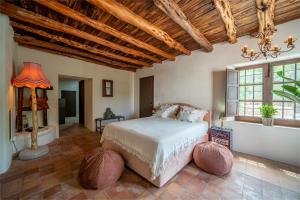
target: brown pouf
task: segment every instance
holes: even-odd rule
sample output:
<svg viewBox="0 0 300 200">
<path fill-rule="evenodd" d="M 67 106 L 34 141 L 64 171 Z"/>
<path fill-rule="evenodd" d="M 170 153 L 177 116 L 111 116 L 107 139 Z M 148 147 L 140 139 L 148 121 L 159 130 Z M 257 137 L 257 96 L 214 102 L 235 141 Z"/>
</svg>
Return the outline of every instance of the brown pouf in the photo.
<svg viewBox="0 0 300 200">
<path fill-rule="evenodd" d="M 201 143 L 196 145 L 193 152 L 193 156 L 195 164 L 200 168 L 206 172 L 214 174 L 218 176 L 222 176 L 227 174 L 231 171 L 233 164 L 233 156 L 230 150 L 225 147 L 225 146 L 218 144 L 214 142 L 208 142 L 204 143 Z"/>
<path fill-rule="evenodd" d="M 79 176 L 78 174 L 80 184 L 85 188 L 90 189 L 102 189 L 116 182 L 120 177 L 123 171 L 124 167 L 124 162 L 121 156 L 117 153 L 113 151 L 109 150 L 105 150 L 101 148 L 95 148 L 90 152 L 86 155 L 81 164 L 79 171 Z"/>
</svg>

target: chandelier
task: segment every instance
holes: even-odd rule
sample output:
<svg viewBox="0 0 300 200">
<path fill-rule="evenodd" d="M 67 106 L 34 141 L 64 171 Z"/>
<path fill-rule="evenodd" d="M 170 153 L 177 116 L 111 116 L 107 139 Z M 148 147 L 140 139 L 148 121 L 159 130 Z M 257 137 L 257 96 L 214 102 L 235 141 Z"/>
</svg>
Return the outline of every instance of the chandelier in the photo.
<svg viewBox="0 0 300 200">
<path fill-rule="evenodd" d="M 288 52 L 295 48 L 295 44 L 296 38 L 292 37 L 294 36 L 290 36 L 283 42 L 285 43 L 287 48 L 283 50 L 277 45 L 272 46 L 272 34 L 277 30 L 272 31 L 269 25 L 267 25 L 264 29 L 264 31 L 257 34 L 256 38 L 259 38 L 260 41 L 258 43 L 259 51 L 257 52 L 256 53 L 254 49 L 249 49 L 247 45 L 243 46 L 241 49 L 242 53 L 242 57 L 247 58 L 252 61 L 256 60 L 256 59 L 262 55 L 263 56 L 267 59 L 269 57 L 275 58 L 282 53 Z"/>
<path fill-rule="evenodd" d="M 284 53 L 290 51 L 295 48 L 295 42 L 297 39 L 292 36 L 288 36 L 287 40 L 283 41 L 286 45 L 286 49 L 282 49 L 277 45 L 272 45 L 272 37 L 273 33 L 277 31 L 274 27 L 274 25 L 269 25 L 273 23 L 268 23 L 266 19 L 271 18 L 272 21 L 274 17 L 275 16 L 270 17 L 268 11 L 272 10 L 272 8 L 270 4 L 264 4 L 264 2 L 262 2 L 258 8 L 257 6 L 258 14 L 259 19 L 262 15 L 263 20 L 262 18 L 263 23 L 258 26 L 260 26 L 258 34 L 256 36 L 259 40 L 258 44 L 258 48 L 259 50 L 257 52 L 253 49 L 248 48 L 247 44 L 241 48 L 242 53 L 242 57 L 247 58 L 252 61 L 255 60 L 261 56 L 264 56 L 267 60 L 269 56 L 270 57 L 275 58 L 282 53 Z"/>
</svg>

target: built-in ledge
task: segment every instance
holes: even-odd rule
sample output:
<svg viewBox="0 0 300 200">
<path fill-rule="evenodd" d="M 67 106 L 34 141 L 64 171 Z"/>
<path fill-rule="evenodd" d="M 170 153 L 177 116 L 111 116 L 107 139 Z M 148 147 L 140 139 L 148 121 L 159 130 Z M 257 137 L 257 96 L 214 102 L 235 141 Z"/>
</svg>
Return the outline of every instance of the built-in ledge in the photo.
<svg viewBox="0 0 300 200">
<path fill-rule="evenodd" d="M 49 126 L 39 129 L 38 134 L 38 145 L 45 145 L 53 141 L 56 137 L 56 126 Z M 14 140 L 16 147 L 17 151 L 21 151 L 22 149 L 29 148 L 31 145 L 31 132 L 17 132 L 14 138 Z M 14 148 L 14 152 L 16 151 Z"/>
<path fill-rule="evenodd" d="M 289 127 L 281 126 L 265 126 L 261 124 L 237 121 L 224 121 L 224 127 L 233 129 L 232 140 L 232 147 L 234 151 L 236 151 L 254 155 L 286 163 L 297 166 L 300 166 L 300 128 Z"/>
</svg>

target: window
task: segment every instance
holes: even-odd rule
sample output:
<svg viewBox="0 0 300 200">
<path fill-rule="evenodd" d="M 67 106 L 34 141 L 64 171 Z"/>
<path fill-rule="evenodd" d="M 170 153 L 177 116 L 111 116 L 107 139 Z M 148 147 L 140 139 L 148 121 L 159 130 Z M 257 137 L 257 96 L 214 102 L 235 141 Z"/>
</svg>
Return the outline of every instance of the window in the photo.
<svg viewBox="0 0 300 200">
<path fill-rule="evenodd" d="M 260 67 L 258 68 L 242 70 L 239 71 L 239 115 L 244 116 L 259 116 L 259 107 L 262 105 L 263 101 L 263 68 Z"/>
<path fill-rule="evenodd" d="M 288 78 L 296 80 L 300 80 L 300 63 L 293 63 L 291 64 L 281 65 L 277 65 L 273 66 L 273 89 L 278 90 L 284 91 L 283 87 L 281 86 L 286 85 L 295 86 L 295 84 L 278 76 L 277 73 L 278 71 L 282 71 L 284 76 Z M 300 118 L 300 109 L 299 104 L 294 103 L 288 99 L 277 95 L 273 94 L 273 105 L 277 108 L 278 112 L 276 116 L 276 118 L 283 119 L 295 119 L 299 120 Z"/>
<path fill-rule="evenodd" d="M 300 126 L 300 105 L 293 102 L 286 98 L 273 94 L 271 90 L 283 90 L 282 85 L 288 85 L 295 86 L 295 82 L 280 78 L 277 74 L 278 71 L 282 71 L 284 76 L 294 80 L 300 81 L 300 59 L 294 59 L 294 60 L 265 64 L 258 65 L 239 68 L 237 69 L 239 74 L 238 87 L 239 94 L 238 97 L 238 114 L 237 119 L 255 122 L 260 122 L 260 114 L 259 109 L 262 104 L 273 104 L 277 108 L 278 112 L 275 118 L 275 123 L 284 125 L 287 123 L 293 126 L 296 124 L 296 126 Z"/>
</svg>

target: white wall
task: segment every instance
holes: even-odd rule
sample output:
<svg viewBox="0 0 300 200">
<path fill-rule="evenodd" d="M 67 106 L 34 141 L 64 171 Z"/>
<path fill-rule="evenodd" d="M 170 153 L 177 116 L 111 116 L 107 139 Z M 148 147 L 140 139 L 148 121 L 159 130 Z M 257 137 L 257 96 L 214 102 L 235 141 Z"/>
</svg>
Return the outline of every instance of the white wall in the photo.
<svg viewBox="0 0 300 200">
<path fill-rule="evenodd" d="M 230 44 L 227 42 L 216 44 L 212 53 L 206 53 L 198 51 L 193 51 L 191 56 L 184 55 L 176 57 L 176 61 L 165 61 L 161 64 L 155 64 L 153 68 L 139 69 L 135 75 L 135 113 L 138 117 L 139 109 L 139 78 L 154 75 L 154 104 L 169 102 L 182 102 L 187 103 L 207 109 L 212 109 L 213 101 L 213 84 L 212 77 L 213 71 L 221 70 L 225 70 L 227 66 L 232 66 L 244 64 L 255 64 L 259 62 L 266 62 L 264 58 L 256 62 L 250 62 L 239 55 L 241 55 L 240 48 L 246 44 L 250 47 L 257 49 L 257 44 L 258 40 L 256 38 L 246 36 L 238 39 L 237 44 Z M 273 43 L 284 47 L 283 41 L 290 35 L 297 37 L 298 41 L 294 50 L 279 57 L 279 59 L 291 56 L 296 56 L 300 57 L 300 19 L 276 26 L 278 30 L 276 34 L 275 32 Z"/>
<path fill-rule="evenodd" d="M 255 64 L 298 57 L 300 57 L 300 19 L 276 26 L 278 30 L 273 37 L 273 43 L 285 47 L 283 42 L 290 34 L 299 39 L 296 43 L 296 47 L 293 51 L 283 54 L 277 59 L 262 59 L 254 62 L 250 62 L 240 56 L 240 47 L 246 44 L 250 47 L 256 49 L 258 40 L 249 36 L 238 38 L 238 43 L 234 44 L 230 44 L 226 42 L 214 45 L 214 51 L 211 53 L 205 53 L 198 51 L 193 51 L 191 56 L 184 55 L 177 57 L 175 62 L 171 61 L 166 61 L 161 64 L 157 64 L 152 68 L 138 70 L 135 76 L 135 97 L 134 101 L 135 115 L 138 116 L 139 110 L 139 78 L 154 75 L 154 104 L 173 102 L 178 102 L 187 103 L 210 110 L 221 110 L 224 103 L 222 99 L 217 100 L 212 98 L 220 98 L 220 96 L 225 95 L 224 87 L 226 83 L 222 73 L 227 67 L 232 67 Z M 296 165 L 299 165 L 300 156 L 299 141 L 300 129 L 287 129 L 281 128 L 266 129 L 262 126 L 247 126 L 243 124 L 233 124 L 237 122 L 232 122 L 230 125 L 234 130 L 233 138 L 234 142 L 234 150 L 265 157 L 276 160 Z M 219 80 L 213 80 L 213 73 Z M 219 81 L 219 86 L 213 89 Z M 222 94 L 214 94 L 213 90 L 216 93 L 224 93 Z M 216 71 L 222 71 L 217 74 Z"/>
<path fill-rule="evenodd" d="M 62 78 L 59 78 L 59 98 L 61 98 L 61 91 L 65 90 L 66 91 L 75 91 L 76 93 L 76 116 L 72 117 L 65 117 L 65 122 L 66 124 L 79 123 L 79 80 L 75 80 Z"/>
<path fill-rule="evenodd" d="M 59 76 L 69 76 L 78 77 L 84 79 L 89 79 L 88 84 L 91 87 L 85 89 L 90 89 L 88 99 L 93 101 L 89 110 L 90 114 L 84 117 L 89 121 L 86 121 L 87 127 L 92 130 L 95 130 L 94 119 L 103 116 L 106 107 L 111 107 L 114 113 L 121 115 L 125 115 L 127 118 L 132 116 L 133 112 L 133 82 L 134 76 L 133 72 L 114 69 L 91 63 L 66 57 L 43 52 L 18 46 L 18 60 L 17 64 L 18 70 L 21 68 L 24 61 L 32 61 L 41 64 L 43 70 L 46 76 L 51 82 L 54 89 L 52 91 L 48 91 L 48 103 L 50 108 L 48 111 L 48 117 L 49 125 L 58 125 L 58 99 L 59 95 L 58 88 Z M 114 97 L 102 97 L 102 79 L 110 79 L 114 81 Z"/>
<path fill-rule="evenodd" d="M 233 136 L 232 147 L 234 151 L 237 151 L 267 158 L 272 160 L 276 160 L 294 165 L 300 167 L 300 128 L 280 127 L 281 126 L 268 127 L 258 124 L 242 122 L 230 121 L 225 121 L 224 124 L 225 126 L 233 129 Z"/>
<path fill-rule="evenodd" d="M 9 111 L 11 111 L 11 132 L 14 131 L 15 117 L 14 88 L 11 84 L 11 80 L 13 75 L 13 57 L 14 45 L 12 37 L 13 33 L 12 29 L 9 24 L 9 17 L 0 14 L 0 67 L 0 127 L 0 174 L 5 172 L 9 167 L 11 162 L 12 156 L 12 152 L 10 138 L 11 133 L 10 134 L 9 115 Z"/>
</svg>

